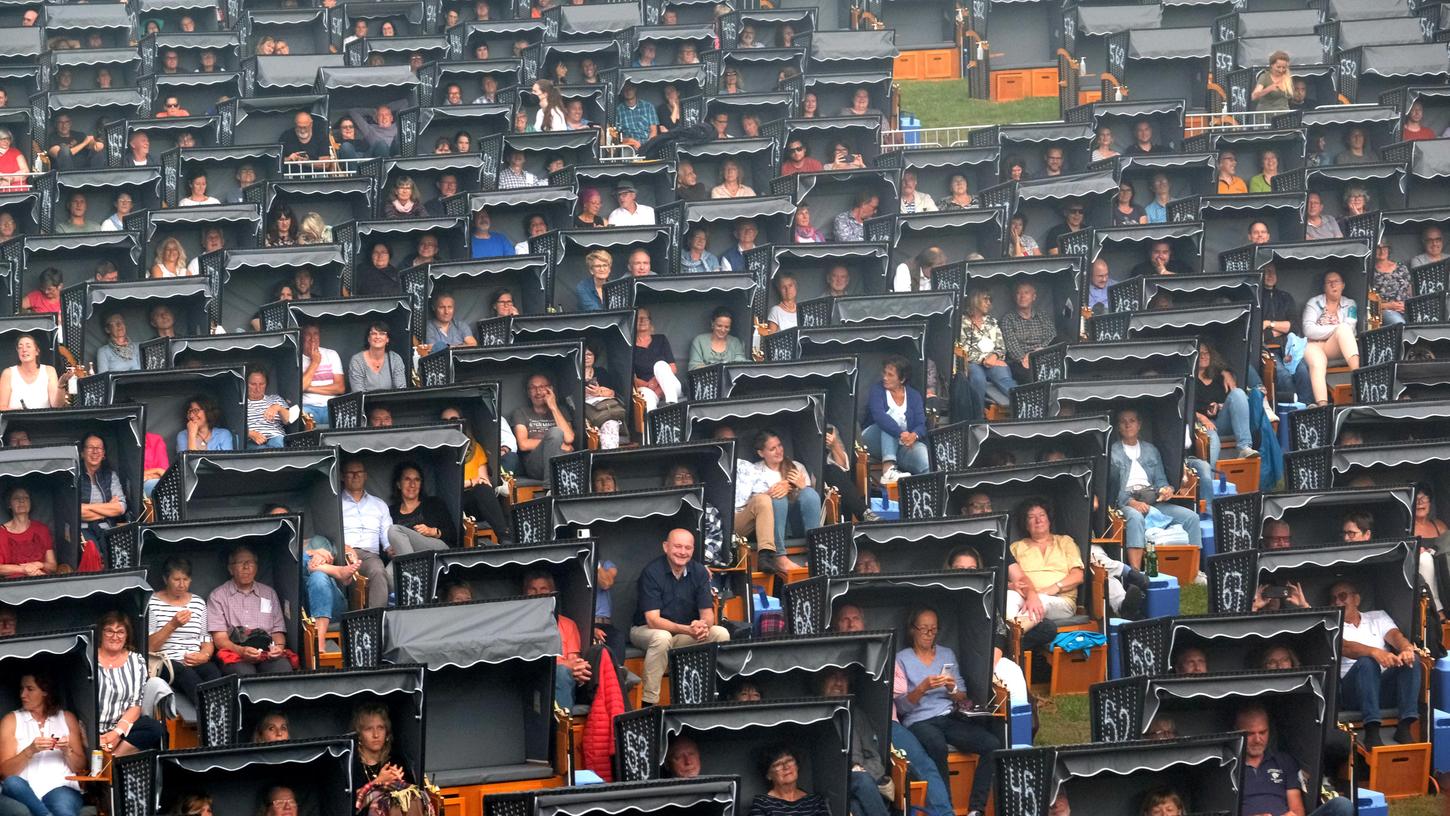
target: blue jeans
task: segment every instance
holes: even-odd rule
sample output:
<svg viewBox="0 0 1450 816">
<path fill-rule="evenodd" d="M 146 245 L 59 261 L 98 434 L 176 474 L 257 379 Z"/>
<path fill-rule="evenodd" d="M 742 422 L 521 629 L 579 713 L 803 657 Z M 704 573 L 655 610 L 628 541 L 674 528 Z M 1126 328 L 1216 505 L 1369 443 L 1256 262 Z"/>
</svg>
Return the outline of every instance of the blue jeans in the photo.
<svg viewBox="0 0 1450 816">
<path fill-rule="evenodd" d="M 891 740 L 893 747 L 901 749 L 906 756 L 909 766 L 909 777 L 926 783 L 926 816 L 954 816 L 949 790 L 938 770 L 937 766 L 915 735 L 907 728 L 894 719 L 891 724 Z M 909 803 L 909 791 L 907 798 Z"/>
<path fill-rule="evenodd" d="M 1381 309 L 1381 313 L 1383 320 L 1383 325 L 1393 325 L 1406 323 L 1406 319 L 1403 312 L 1385 309 Z"/>
<path fill-rule="evenodd" d="M 1362 712 L 1365 724 L 1379 724 L 1381 708 L 1394 708 L 1399 711 L 1401 720 L 1418 719 L 1418 695 L 1421 688 L 1421 668 L 1418 661 L 1407 666 L 1384 669 L 1371 657 L 1366 656 L 1356 660 L 1353 666 L 1340 682 L 1341 706 Z"/>
<path fill-rule="evenodd" d="M 567 711 L 575 705 L 575 695 L 576 683 L 570 668 L 562 664 L 556 663 L 555 670 L 555 700 L 556 704 Z"/>
<path fill-rule="evenodd" d="M 851 771 L 849 780 L 850 816 L 889 816 L 885 801 L 881 795 L 876 782 L 868 773 L 860 771 Z"/>
<path fill-rule="evenodd" d="M 1239 448 L 1251 448 L 1253 442 L 1250 421 L 1250 409 L 1247 395 L 1241 388 L 1234 388 L 1228 392 L 1225 403 L 1221 407 L 1217 416 L 1214 420 L 1216 429 L 1208 431 L 1209 443 L 1209 463 L 1212 468 L 1217 465 L 1221 443 L 1218 429 L 1227 424 Z"/>
<path fill-rule="evenodd" d="M 0 795 L 0 816 L 31 816 L 30 810 L 25 805 L 18 801 L 2 795 Z"/>
<path fill-rule="evenodd" d="M 1185 461 L 1189 467 L 1193 469 L 1199 479 L 1198 492 L 1198 498 L 1204 500 L 1206 511 L 1211 512 L 1214 496 L 1214 477 L 1213 470 L 1209 463 L 1195 457 L 1187 457 Z"/>
<path fill-rule="evenodd" d="M 84 803 L 80 791 L 67 787 L 59 787 L 51 790 L 42 797 L 37 797 L 28 782 L 16 775 L 4 779 L 0 786 L 5 796 L 15 800 L 26 807 L 32 816 L 76 816 Z"/>
<path fill-rule="evenodd" d="M 320 571 L 307 571 L 307 559 L 304 557 L 302 568 L 304 572 L 309 613 L 314 617 L 324 617 L 330 620 L 336 620 L 348 611 L 347 600 L 341 589 L 332 577 Z"/>
<path fill-rule="evenodd" d="M 976 363 L 969 363 L 967 373 L 967 383 L 964 409 L 966 413 L 964 420 L 981 420 L 985 418 L 987 395 L 987 387 L 989 381 L 1008 394 L 1017 385 L 1008 366 L 987 366 Z"/>
<path fill-rule="evenodd" d="M 156 486 L 159 482 L 159 478 L 157 479 L 146 479 L 143 483 L 143 493 L 146 498 L 150 498 Z M 0 816 L 4 816 L 1 813 Z"/>
<path fill-rule="evenodd" d="M 1200 519 L 1197 513 L 1178 505 L 1164 502 L 1151 505 L 1176 522 L 1182 525 L 1191 543 L 1195 546 L 1201 546 L 1201 538 Z M 1143 549 L 1145 542 L 1145 523 L 1143 515 L 1137 510 L 1127 505 L 1121 508 L 1125 521 L 1124 544 L 1127 549 Z"/>
<path fill-rule="evenodd" d="M 775 529 L 775 539 L 777 550 L 783 552 L 788 531 L 796 531 L 796 535 L 803 535 L 810 530 L 821 526 L 822 499 L 819 493 L 812 487 L 805 487 L 798 492 L 796 501 L 792 502 L 786 497 L 772 499 Z"/>
<path fill-rule="evenodd" d="M 248 437 L 246 447 L 249 449 L 259 449 L 263 448 L 276 449 L 284 448 L 284 438 L 281 436 L 274 436 L 265 438 L 264 443 L 258 444 L 253 442 Z"/>
<path fill-rule="evenodd" d="M 318 406 L 302 404 L 301 409 L 314 419 L 317 427 L 321 428 L 325 428 L 329 427 L 330 417 L 329 411 L 326 405 Z"/>
<path fill-rule="evenodd" d="M 910 446 L 902 446 L 898 437 L 885 432 L 878 426 L 873 424 L 865 429 L 862 435 L 871 455 L 884 463 L 895 462 L 898 468 L 912 474 L 926 473 L 930 468 L 927 448 L 923 437 Z"/>
<path fill-rule="evenodd" d="M 1330 800 L 1320 807 L 1311 812 L 1308 816 L 1353 816 L 1355 812 L 1355 807 L 1352 799 L 1341 796 Z"/>
<path fill-rule="evenodd" d="M 951 747 L 966 754 L 977 754 L 979 761 L 972 779 L 968 810 L 985 811 L 994 775 L 993 752 L 1003 747 L 996 735 L 983 726 L 964 717 L 947 714 L 914 723 L 909 728 L 921 743 L 943 779 L 949 778 L 947 756 Z"/>
</svg>

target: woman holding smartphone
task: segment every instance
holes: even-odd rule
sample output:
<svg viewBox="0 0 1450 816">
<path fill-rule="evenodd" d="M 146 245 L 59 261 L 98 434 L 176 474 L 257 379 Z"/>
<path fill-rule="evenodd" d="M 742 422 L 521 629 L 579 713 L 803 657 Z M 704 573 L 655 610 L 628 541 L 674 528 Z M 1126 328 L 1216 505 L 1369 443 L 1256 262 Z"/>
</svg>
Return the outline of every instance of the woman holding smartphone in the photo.
<svg viewBox="0 0 1450 816">
<path fill-rule="evenodd" d="M 978 754 L 979 761 L 973 777 L 968 811 L 980 813 L 985 810 L 993 776 L 989 756 L 1002 747 L 999 737 L 962 714 L 973 707 L 952 648 L 938 644 L 939 618 L 934 608 L 920 606 L 911 610 L 906 621 L 906 639 L 912 645 L 896 654 L 898 674 L 894 691 L 896 707 L 900 720 L 920 741 L 945 780 L 950 778 L 946 760 L 949 747 L 964 753 Z"/>
</svg>

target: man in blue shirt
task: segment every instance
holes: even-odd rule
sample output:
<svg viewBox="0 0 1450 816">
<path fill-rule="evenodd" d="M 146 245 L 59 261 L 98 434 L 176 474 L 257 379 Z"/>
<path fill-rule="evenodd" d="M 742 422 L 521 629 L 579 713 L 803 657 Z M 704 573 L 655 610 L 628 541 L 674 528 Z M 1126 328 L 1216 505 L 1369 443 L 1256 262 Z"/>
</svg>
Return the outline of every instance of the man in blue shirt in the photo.
<svg viewBox="0 0 1450 816">
<path fill-rule="evenodd" d="M 485 210 L 480 210 L 474 217 L 471 239 L 471 257 L 476 259 L 492 257 L 511 256 L 515 254 L 514 242 L 500 232 L 491 231 L 491 215 Z"/>
<path fill-rule="evenodd" d="M 1334 798 L 1312 811 L 1306 811 L 1305 794 L 1300 779 L 1300 769 L 1293 757 L 1284 752 L 1267 750 L 1270 739 L 1269 717 L 1266 709 L 1258 704 L 1250 704 L 1238 712 L 1235 729 L 1245 732 L 1245 766 L 1240 814 L 1250 816 L 1309 813 L 1309 816 L 1349 816 L 1355 811 L 1352 801 L 1343 797 Z"/>
<path fill-rule="evenodd" d="M 643 678 L 642 701 L 646 706 L 658 703 L 661 681 L 668 662 L 668 650 L 702 643 L 729 641 L 729 631 L 716 624 L 708 569 L 695 558 L 695 537 L 689 530 L 677 528 L 670 531 L 662 546 L 663 554 L 645 566 L 638 577 L 637 606 L 630 634 L 631 643 L 646 652 Z"/>
</svg>

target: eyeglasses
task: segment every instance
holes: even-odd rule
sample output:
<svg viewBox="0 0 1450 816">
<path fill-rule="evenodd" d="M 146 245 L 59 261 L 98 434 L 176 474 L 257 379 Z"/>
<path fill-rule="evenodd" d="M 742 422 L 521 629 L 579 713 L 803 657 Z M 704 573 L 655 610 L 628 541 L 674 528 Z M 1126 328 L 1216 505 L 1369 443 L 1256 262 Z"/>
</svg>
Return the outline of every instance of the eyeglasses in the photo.
<svg viewBox="0 0 1450 816">
<path fill-rule="evenodd" d="M 168 108 L 174 108 L 179 107 L 179 102 L 175 101 L 167 101 L 164 105 Z"/>
<path fill-rule="evenodd" d="M 934 626 L 930 627 L 912 626 L 913 630 L 926 636 L 932 636 L 938 633 L 939 628 Z"/>
<path fill-rule="evenodd" d="M 795 152 L 804 152 L 805 149 L 804 146 L 799 145 L 789 146 L 789 150 L 794 153 Z"/>
<path fill-rule="evenodd" d="M 779 771 L 795 767 L 797 764 L 796 759 L 787 757 L 773 763 L 769 766 L 772 771 Z"/>
</svg>

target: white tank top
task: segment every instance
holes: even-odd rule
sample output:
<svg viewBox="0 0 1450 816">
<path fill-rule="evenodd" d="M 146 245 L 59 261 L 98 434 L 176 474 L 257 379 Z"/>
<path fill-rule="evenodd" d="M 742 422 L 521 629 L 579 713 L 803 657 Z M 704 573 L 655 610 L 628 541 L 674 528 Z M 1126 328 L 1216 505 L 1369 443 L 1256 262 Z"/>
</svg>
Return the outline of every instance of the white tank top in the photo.
<svg viewBox="0 0 1450 816">
<path fill-rule="evenodd" d="M 37 797 L 42 797 L 47 793 L 59 787 L 68 787 L 79 790 L 79 784 L 64 777 L 72 774 L 65 761 L 65 750 L 48 750 L 36 753 L 18 775 L 28 783 Z M 22 710 L 14 711 L 16 749 L 22 751 L 43 733 L 49 737 L 69 737 L 69 729 L 63 712 L 57 712 L 46 719 L 43 725 L 36 722 L 32 715 Z"/>
<path fill-rule="evenodd" d="M 27 384 L 21 376 L 18 365 L 6 368 L 6 373 L 9 377 L 11 390 L 10 401 L 7 410 L 50 408 L 50 393 L 47 373 L 44 367 L 39 368 L 34 382 Z"/>
</svg>

